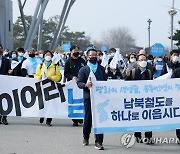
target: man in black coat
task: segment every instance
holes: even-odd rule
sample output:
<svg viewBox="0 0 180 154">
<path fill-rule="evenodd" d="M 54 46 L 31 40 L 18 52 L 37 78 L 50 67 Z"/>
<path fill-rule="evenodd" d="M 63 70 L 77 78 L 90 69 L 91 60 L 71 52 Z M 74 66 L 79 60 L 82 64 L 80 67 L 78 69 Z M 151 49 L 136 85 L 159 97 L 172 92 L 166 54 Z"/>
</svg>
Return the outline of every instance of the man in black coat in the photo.
<svg viewBox="0 0 180 154">
<path fill-rule="evenodd" d="M 176 68 L 178 69 L 175 69 L 171 77 L 172 78 L 180 78 L 180 68 Z M 176 129 L 176 135 L 179 140 L 178 144 L 180 144 L 180 129 Z"/>
<path fill-rule="evenodd" d="M 137 56 L 137 60 L 138 68 L 135 68 L 130 71 L 128 75 L 127 73 L 126 80 L 152 80 L 153 76 L 152 77 L 152 73 L 150 69 L 147 69 L 147 60 L 146 55 L 142 54 L 140 54 Z M 149 144 L 153 144 L 152 137 L 152 133 L 151 131 L 149 132 L 145 132 L 145 137 L 147 141 L 146 143 Z M 136 141 L 139 143 L 142 143 L 142 139 L 141 132 L 135 132 Z"/>
<path fill-rule="evenodd" d="M 11 61 L 15 61 L 19 63 L 13 70 L 12 74 L 10 75 L 17 76 L 23 76 L 22 73 L 21 69 L 23 61 L 27 59 L 24 57 L 23 57 L 25 50 L 24 52 L 24 48 L 18 48 L 17 51 L 18 56 L 14 59 Z"/>
<path fill-rule="evenodd" d="M 176 69 L 180 67 L 179 58 L 179 50 L 175 49 L 171 51 L 170 54 L 170 61 L 168 61 L 166 65 L 163 67 L 162 74 L 163 75 L 167 73 L 172 70 L 172 72 Z"/>
<path fill-rule="evenodd" d="M 81 67 L 85 66 L 85 60 L 80 57 L 79 56 L 79 47 L 75 45 L 70 48 L 71 53 L 70 58 L 66 61 L 64 69 L 64 77 L 68 79 L 66 80 L 69 81 L 73 79 L 77 80 L 78 73 Z M 83 120 L 81 119 L 72 119 L 73 123 L 73 126 L 78 126 L 78 123 L 82 124 L 83 122 Z"/>
<path fill-rule="evenodd" d="M 89 144 L 89 138 L 91 130 L 92 124 L 91 104 L 90 96 L 90 92 L 89 88 L 91 88 L 93 83 L 89 80 L 88 80 L 91 69 L 97 80 L 102 81 L 106 81 L 107 79 L 104 68 L 97 62 L 97 51 L 94 49 L 89 49 L 87 52 L 87 61 L 88 59 L 87 65 L 81 68 L 78 74 L 78 79 L 77 84 L 80 89 L 83 89 L 84 99 L 84 103 L 85 113 L 83 129 L 83 135 L 84 139 L 83 141 L 83 145 L 86 146 Z M 100 150 L 104 150 L 104 148 L 102 144 L 103 142 L 103 134 L 96 134 L 95 137 L 95 148 L 99 149 Z"/>
<path fill-rule="evenodd" d="M 5 58 L 7 57 L 2 56 L 3 54 L 3 52 L 1 48 L 0 49 L 0 75 L 8 75 L 8 73 L 10 70 L 10 63 L 9 59 Z M 0 124 L 2 124 L 2 123 L 6 125 L 8 125 L 7 116 L 4 116 L 0 114 Z"/>
</svg>

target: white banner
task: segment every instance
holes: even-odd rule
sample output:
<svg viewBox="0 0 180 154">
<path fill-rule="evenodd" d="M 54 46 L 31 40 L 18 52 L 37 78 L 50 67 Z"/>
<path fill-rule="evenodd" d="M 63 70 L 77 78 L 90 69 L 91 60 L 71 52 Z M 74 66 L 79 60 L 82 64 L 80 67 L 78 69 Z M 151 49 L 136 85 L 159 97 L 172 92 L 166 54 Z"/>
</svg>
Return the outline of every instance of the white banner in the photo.
<svg viewBox="0 0 180 154">
<path fill-rule="evenodd" d="M 39 81 L 38 79 L 19 77 L 10 76 L 6 76 L 0 75 L 0 114 L 5 115 L 11 116 L 34 117 L 47 117 L 51 118 L 74 119 L 80 119 L 84 118 L 83 92 L 82 90 L 78 88 L 75 80 L 69 81 L 71 82 L 66 83 L 64 87 L 59 83 L 56 83 L 49 80 Z"/>
<path fill-rule="evenodd" d="M 156 80 L 152 81 L 148 80 L 144 81 L 111 81 L 94 81 L 91 90 L 91 100 L 93 123 L 93 130 L 95 134 L 103 133 L 126 132 L 132 132 L 162 130 L 169 130 L 173 129 L 180 128 L 180 79 L 167 79 L 163 80 Z"/>
</svg>

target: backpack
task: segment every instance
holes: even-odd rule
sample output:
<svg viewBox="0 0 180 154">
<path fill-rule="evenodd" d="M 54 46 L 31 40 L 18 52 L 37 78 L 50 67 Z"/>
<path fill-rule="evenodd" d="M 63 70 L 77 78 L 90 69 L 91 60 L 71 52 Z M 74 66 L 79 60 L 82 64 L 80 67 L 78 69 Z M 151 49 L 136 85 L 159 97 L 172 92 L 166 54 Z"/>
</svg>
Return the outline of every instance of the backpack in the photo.
<svg viewBox="0 0 180 154">
<path fill-rule="evenodd" d="M 135 79 L 135 73 L 137 69 L 133 68 L 135 69 L 132 69 L 132 80 Z M 148 68 L 147 71 L 148 69 L 149 78 L 152 79 L 152 74 L 150 70 Z"/>
</svg>

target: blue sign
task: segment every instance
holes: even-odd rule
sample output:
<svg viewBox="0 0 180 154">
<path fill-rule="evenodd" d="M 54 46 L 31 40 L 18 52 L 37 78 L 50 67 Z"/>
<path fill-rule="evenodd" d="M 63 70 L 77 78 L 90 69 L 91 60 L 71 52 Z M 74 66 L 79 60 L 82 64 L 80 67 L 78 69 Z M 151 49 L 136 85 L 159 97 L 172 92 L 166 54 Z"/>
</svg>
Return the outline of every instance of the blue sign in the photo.
<svg viewBox="0 0 180 154">
<path fill-rule="evenodd" d="M 62 45 L 62 48 L 64 52 L 69 52 L 71 47 L 72 46 L 68 43 L 66 43 Z"/>
<path fill-rule="evenodd" d="M 102 47 L 101 45 L 101 50 L 102 52 L 106 52 L 108 50 L 107 46 L 103 45 Z"/>
<path fill-rule="evenodd" d="M 150 53 L 154 56 L 159 57 L 163 55 L 164 53 L 164 46 L 163 45 L 159 43 L 155 43 L 150 49 Z"/>
</svg>

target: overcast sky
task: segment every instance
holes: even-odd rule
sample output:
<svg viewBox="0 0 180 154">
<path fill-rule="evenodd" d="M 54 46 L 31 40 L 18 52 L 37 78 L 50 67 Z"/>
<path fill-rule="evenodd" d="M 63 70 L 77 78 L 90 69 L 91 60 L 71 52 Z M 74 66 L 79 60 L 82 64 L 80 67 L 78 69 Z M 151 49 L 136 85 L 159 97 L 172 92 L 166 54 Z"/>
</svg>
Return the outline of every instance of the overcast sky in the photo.
<svg viewBox="0 0 180 154">
<path fill-rule="evenodd" d="M 136 45 L 145 47 L 148 46 L 148 25 L 147 21 L 149 18 L 152 20 L 151 27 L 151 46 L 155 43 L 161 43 L 165 46 L 170 48 L 170 40 L 167 38 L 170 34 L 170 16 L 168 13 L 168 11 L 172 5 L 172 0 L 76 0 L 72 8 L 68 18 L 66 24 L 72 31 L 85 31 L 87 36 L 88 34 L 94 40 L 100 40 L 102 36 L 102 32 L 110 29 L 122 26 L 127 27 L 131 30 L 130 31 L 136 40 Z M 64 2 L 64 0 L 49 0 L 46 10 L 44 14 L 44 18 L 47 19 L 55 15 L 60 15 L 61 13 Z M 38 0 L 28 0 L 24 9 L 25 15 L 33 15 L 35 8 L 36 4 Z M 20 14 L 19 12 L 17 0 L 13 0 L 13 20 L 15 21 Z M 180 11 L 174 17 L 174 29 L 180 29 L 178 22 L 180 19 Z M 180 9 L 180 0 L 175 0 L 175 8 Z M 22 2 L 25 0 L 21 0 Z"/>
</svg>

